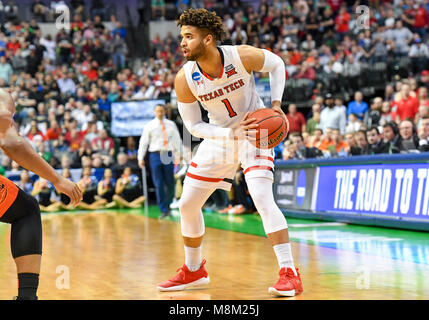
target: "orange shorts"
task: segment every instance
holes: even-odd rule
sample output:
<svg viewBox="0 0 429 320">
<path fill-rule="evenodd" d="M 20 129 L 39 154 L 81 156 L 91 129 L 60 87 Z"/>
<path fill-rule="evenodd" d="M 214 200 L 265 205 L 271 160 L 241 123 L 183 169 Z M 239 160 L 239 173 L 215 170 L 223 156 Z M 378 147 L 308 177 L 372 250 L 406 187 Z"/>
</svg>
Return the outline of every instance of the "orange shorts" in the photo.
<svg viewBox="0 0 429 320">
<path fill-rule="evenodd" d="M 0 176 L 0 218 L 2 217 L 4 213 L 8 210 L 13 203 L 17 197 L 18 193 L 18 188 L 13 182 L 6 178 L 1 175 Z"/>
</svg>

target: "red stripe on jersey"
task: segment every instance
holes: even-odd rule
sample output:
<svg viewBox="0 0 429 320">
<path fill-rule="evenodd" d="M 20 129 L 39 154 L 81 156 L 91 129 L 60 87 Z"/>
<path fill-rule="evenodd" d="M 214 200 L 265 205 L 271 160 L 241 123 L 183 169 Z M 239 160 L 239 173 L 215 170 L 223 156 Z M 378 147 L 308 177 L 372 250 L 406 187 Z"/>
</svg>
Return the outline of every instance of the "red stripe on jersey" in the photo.
<svg viewBox="0 0 429 320">
<path fill-rule="evenodd" d="M 257 159 L 263 159 L 268 160 L 274 162 L 274 159 L 272 157 L 266 156 L 258 155 L 254 158 Z"/>
<path fill-rule="evenodd" d="M 223 64 L 221 64 L 221 68 L 220 72 L 218 76 L 218 78 L 221 78 L 223 74 L 224 69 Z"/>
<path fill-rule="evenodd" d="M 213 81 L 214 79 L 209 75 L 202 70 L 203 75 L 210 80 Z"/>
<path fill-rule="evenodd" d="M 253 167 L 248 167 L 243 173 L 245 174 L 250 171 L 257 170 L 272 170 L 272 167 L 266 166 L 251 166 Z"/>
<path fill-rule="evenodd" d="M 187 174 L 186 175 L 191 178 L 203 181 L 210 182 L 219 182 L 223 180 L 224 179 L 217 178 L 213 178 L 205 177 L 197 175 L 187 172 Z"/>
<path fill-rule="evenodd" d="M 213 78 L 201 69 L 202 72 L 205 77 L 212 81 L 214 80 Z M 222 77 L 224 68 L 222 64 L 221 67 L 221 69 L 219 74 L 218 77 L 219 78 L 221 78 Z"/>
</svg>

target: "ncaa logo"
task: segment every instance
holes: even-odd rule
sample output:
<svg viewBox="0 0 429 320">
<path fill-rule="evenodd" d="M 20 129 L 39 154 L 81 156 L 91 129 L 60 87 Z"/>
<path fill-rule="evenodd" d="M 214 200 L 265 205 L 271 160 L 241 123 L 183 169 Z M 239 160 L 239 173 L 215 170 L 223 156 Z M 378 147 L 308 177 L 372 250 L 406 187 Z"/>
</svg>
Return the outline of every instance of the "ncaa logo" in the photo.
<svg viewBox="0 0 429 320">
<path fill-rule="evenodd" d="M 192 75 L 193 82 L 194 81 L 196 81 L 197 86 L 198 85 L 203 84 L 203 82 L 201 74 L 198 72 L 194 72 Z"/>
<path fill-rule="evenodd" d="M 296 199 L 298 206 L 300 206 L 301 207 L 304 201 L 306 192 L 306 174 L 304 170 L 300 170 L 299 174 L 298 175 L 297 182 Z"/>
<path fill-rule="evenodd" d="M 201 78 L 201 74 L 198 72 L 194 72 L 192 75 L 192 79 L 195 81 L 199 81 Z"/>
</svg>

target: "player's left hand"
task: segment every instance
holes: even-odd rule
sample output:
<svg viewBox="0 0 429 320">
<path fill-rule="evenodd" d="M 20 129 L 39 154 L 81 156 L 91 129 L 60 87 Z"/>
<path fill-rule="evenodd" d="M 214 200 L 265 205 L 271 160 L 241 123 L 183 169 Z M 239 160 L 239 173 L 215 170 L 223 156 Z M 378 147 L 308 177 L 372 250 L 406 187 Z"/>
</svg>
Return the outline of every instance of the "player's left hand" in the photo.
<svg viewBox="0 0 429 320">
<path fill-rule="evenodd" d="M 277 103 L 275 102 L 277 101 L 273 101 L 272 104 L 272 109 L 281 115 L 285 120 L 286 122 L 287 120 L 286 116 L 281 107 L 281 102 Z"/>
<path fill-rule="evenodd" d="M 285 123 L 286 122 L 288 130 L 289 130 L 289 122 L 286 116 L 281 107 L 281 102 L 279 101 L 273 101 L 272 104 L 272 109 L 276 112 L 280 114 L 284 119 Z M 287 133 L 286 135 L 283 139 L 284 141 L 287 137 Z"/>
</svg>

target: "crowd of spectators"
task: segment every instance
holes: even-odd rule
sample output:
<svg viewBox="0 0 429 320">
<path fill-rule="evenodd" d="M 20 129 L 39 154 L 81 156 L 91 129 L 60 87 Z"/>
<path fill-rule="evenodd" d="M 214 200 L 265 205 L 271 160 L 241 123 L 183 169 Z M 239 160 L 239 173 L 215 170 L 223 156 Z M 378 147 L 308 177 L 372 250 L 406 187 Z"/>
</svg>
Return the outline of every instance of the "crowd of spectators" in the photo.
<svg viewBox="0 0 429 320">
<path fill-rule="evenodd" d="M 313 104 L 310 118 L 306 119 L 302 113 L 298 112 L 293 104 L 289 105 L 287 116 L 290 122 L 295 121 L 295 125 L 291 126 L 289 137 L 284 143 L 276 148 L 276 158 L 285 160 L 294 159 L 364 155 L 429 152 L 429 105 L 428 88 L 423 85 L 413 90 L 409 80 L 403 80 L 396 83 L 397 91 L 390 97 L 377 97 L 370 99 L 369 104 L 362 100 L 362 92 L 356 91 L 354 99 L 345 105 L 341 97 L 335 97 L 329 92 L 323 97 L 317 96 L 318 103 Z M 312 149 L 317 149 L 318 152 L 308 152 Z M 424 76 L 429 78 L 429 72 Z"/>
<path fill-rule="evenodd" d="M 286 90 L 283 107 L 291 123 L 289 138 L 275 149 L 277 159 L 296 159 L 428 151 L 429 121 L 429 58 L 427 29 L 429 25 L 429 0 L 364 1 L 262 0 L 256 7 L 250 3 L 233 0 L 226 4 L 221 1 L 188 1 L 176 2 L 177 14 L 189 7 L 204 7 L 222 14 L 226 36 L 223 44 L 248 44 L 270 50 L 282 57 L 286 65 L 288 83 L 304 79 L 312 98 L 304 104 L 293 101 Z M 113 15 L 108 16 L 102 1 L 92 1 L 90 10 L 84 10 L 85 1 L 71 1 L 71 29 L 43 36 L 38 23 L 55 19 L 55 6 L 65 2 L 35 0 L 31 8 L 32 18 L 29 22 L 18 20 L 17 6 L 11 1 L 0 1 L 0 86 L 8 88 L 16 102 L 17 110 L 15 120 L 20 132 L 49 163 L 58 169 L 91 168 L 112 168 L 116 179 L 127 164 L 136 173 L 138 169 L 136 159 L 136 136 L 122 141 L 110 134 L 110 110 L 112 102 L 160 98 L 167 102 L 168 116 L 177 122 L 179 129 L 183 127 L 176 106 L 176 98 L 173 85 L 175 75 L 184 62 L 179 46 L 179 39 L 170 32 L 164 39 L 158 35 L 151 40 L 151 56 L 134 69 L 128 62 L 127 30 Z M 384 77 L 380 87 L 369 90 L 362 71 L 367 69 L 382 70 Z M 355 14 L 357 5 L 369 5 L 369 19 L 361 21 L 359 15 Z M 152 1 L 154 19 L 163 16 L 164 1 Z M 13 170 L 15 166 L 5 155 L 1 155 L 0 171 Z M 268 74 L 255 73 L 256 82 L 267 81 Z M 223 196 L 221 202 L 229 203 Z"/>
<path fill-rule="evenodd" d="M 311 93 L 311 99 L 302 104 L 288 96 L 289 92 L 285 89 L 284 108 L 290 123 L 290 138 L 276 149 L 276 159 L 299 159 L 315 157 L 329 157 L 386 153 L 428 152 L 429 80 L 429 55 L 427 30 L 429 26 L 429 1 L 402 0 L 372 1 L 317 1 L 309 0 L 285 1 L 279 0 L 255 2 L 257 6 L 250 2 L 231 0 L 226 8 L 219 8 L 219 1 L 181 1 L 177 8 L 178 14 L 188 7 L 204 6 L 210 10 L 222 11 L 226 38 L 222 44 L 247 44 L 271 50 L 283 58 L 286 64 L 288 83 L 305 78 Z M 153 41 L 154 56 L 160 56 L 167 51 L 164 46 L 171 46 L 171 36 L 163 41 L 157 36 Z M 160 18 L 158 10 L 165 2 L 153 1 L 153 19 Z M 268 75 L 256 73 L 256 82 L 265 80 Z M 360 5 L 368 6 L 366 11 L 357 9 Z M 367 18 L 362 19 L 361 13 L 367 13 Z M 295 89 L 291 93 L 300 91 Z"/>
<path fill-rule="evenodd" d="M 113 173 L 114 199 L 99 202 L 97 191 L 99 176 L 94 187 L 88 188 L 87 183 L 95 179 L 82 176 L 80 184 L 87 195 L 81 205 L 89 208 L 107 205 L 131 206 L 142 203 L 141 192 L 136 155 L 137 149 L 136 140 L 132 137 L 123 141 L 110 134 L 110 107 L 113 102 L 148 98 L 136 95 L 144 82 L 151 84 L 153 79 L 144 73 L 137 74 L 132 72 L 126 62 L 127 55 L 126 30 L 114 16 L 107 17 L 101 1 L 92 1 L 88 17 L 83 12 L 84 1 L 71 1 L 72 18 L 70 32 L 63 28 L 55 33 L 42 35 L 39 22 L 54 21 L 56 5 L 65 5 L 64 1 L 52 1 L 48 6 L 45 1 L 35 0 L 31 7 L 32 17 L 29 22 L 19 20 L 17 6 L 12 1 L 0 2 L 0 87 L 7 89 L 14 98 L 16 105 L 15 122 L 19 131 L 46 161 L 56 168 L 66 172 L 70 169 L 81 168 L 87 173 L 87 168 L 91 168 L 92 175 L 98 169 L 111 168 Z M 61 201 L 47 182 L 41 179 L 36 181 L 27 180 L 25 190 L 36 196 L 43 209 L 52 210 L 57 209 Z M 6 171 L 13 175 L 20 167 L 0 151 L 0 173 L 4 175 Z M 131 168 L 130 179 L 125 179 L 123 175 L 126 167 Z M 158 87 L 151 88 L 153 96 L 161 91 Z M 134 191 L 124 195 L 129 189 Z"/>
</svg>

